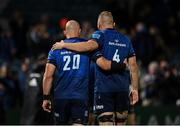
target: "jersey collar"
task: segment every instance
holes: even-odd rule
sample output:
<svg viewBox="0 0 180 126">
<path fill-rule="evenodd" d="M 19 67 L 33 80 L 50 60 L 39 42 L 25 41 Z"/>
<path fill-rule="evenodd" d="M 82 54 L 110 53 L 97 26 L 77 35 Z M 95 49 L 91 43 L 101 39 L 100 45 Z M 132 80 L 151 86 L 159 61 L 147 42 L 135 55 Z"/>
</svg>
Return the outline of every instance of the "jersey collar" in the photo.
<svg viewBox="0 0 180 126">
<path fill-rule="evenodd" d="M 114 30 L 114 28 L 107 28 L 104 30 Z"/>
</svg>

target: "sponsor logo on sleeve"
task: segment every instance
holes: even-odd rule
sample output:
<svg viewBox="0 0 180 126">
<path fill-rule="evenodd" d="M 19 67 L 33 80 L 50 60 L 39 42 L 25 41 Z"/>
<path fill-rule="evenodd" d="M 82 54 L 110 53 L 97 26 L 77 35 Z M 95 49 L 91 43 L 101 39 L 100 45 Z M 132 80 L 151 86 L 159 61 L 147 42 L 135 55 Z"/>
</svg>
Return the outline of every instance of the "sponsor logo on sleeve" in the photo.
<svg viewBox="0 0 180 126">
<path fill-rule="evenodd" d="M 100 35 L 98 34 L 93 34 L 92 37 L 98 39 L 100 38 Z"/>
</svg>

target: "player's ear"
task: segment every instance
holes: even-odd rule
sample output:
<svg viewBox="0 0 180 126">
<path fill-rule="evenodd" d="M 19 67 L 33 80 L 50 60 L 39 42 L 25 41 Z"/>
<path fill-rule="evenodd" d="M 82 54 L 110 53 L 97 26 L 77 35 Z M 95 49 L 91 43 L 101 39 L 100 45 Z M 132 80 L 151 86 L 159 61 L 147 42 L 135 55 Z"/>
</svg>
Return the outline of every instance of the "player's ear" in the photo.
<svg viewBox="0 0 180 126">
<path fill-rule="evenodd" d="M 79 29 L 79 34 L 81 34 L 81 29 Z"/>
<path fill-rule="evenodd" d="M 97 23 L 97 28 L 100 29 L 100 23 Z"/>
<path fill-rule="evenodd" d="M 100 29 L 100 22 L 98 18 L 97 24 L 97 28 Z"/>
</svg>

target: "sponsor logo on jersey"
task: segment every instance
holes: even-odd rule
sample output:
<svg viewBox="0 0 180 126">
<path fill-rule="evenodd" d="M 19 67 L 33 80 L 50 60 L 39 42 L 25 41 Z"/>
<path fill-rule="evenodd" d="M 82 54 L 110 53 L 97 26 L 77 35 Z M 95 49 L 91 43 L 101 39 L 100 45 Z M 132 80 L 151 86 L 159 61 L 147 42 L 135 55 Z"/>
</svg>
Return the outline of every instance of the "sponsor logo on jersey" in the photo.
<svg viewBox="0 0 180 126">
<path fill-rule="evenodd" d="M 114 40 L 116 43 L 120 41 L 117 39 Z"/>
<path fill-rule="evenodd" d="M 73 53 L 70 51 L 63 51 L 59 53 L 62 55 L 69 54 Z"/>
<path fill-rule="evenodd" d="M 93 34 L 92 37 L 98 39 L 100 38 L 100 35 L 98 34 Z"/>
<path fill-rule="evenodd" d="M 119 43 L 116 41 L 117 42 L 113 42 L 109 41 L 109 45 L 115 46 L 126 47 L 126 44 Z"/>
</svg>

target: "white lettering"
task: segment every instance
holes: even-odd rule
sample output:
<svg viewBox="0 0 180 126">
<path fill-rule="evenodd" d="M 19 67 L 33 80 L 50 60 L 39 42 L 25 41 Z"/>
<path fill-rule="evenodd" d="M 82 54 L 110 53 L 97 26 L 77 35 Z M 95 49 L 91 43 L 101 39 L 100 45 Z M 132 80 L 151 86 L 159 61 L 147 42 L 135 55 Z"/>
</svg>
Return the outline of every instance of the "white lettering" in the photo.
<svg viewBox="0 0 180 126">
<path fill-rule="evenodd" d="M 59 53 L 62 55 L 69 54 L 73 53 L 70 51 L 66 51 Z"/>
<path fill-rule="evenodd" d="M 115 46 L 126 47 L 126 44 L 117 43 L 109 41 L 109 45 Z"/>
</svg>

